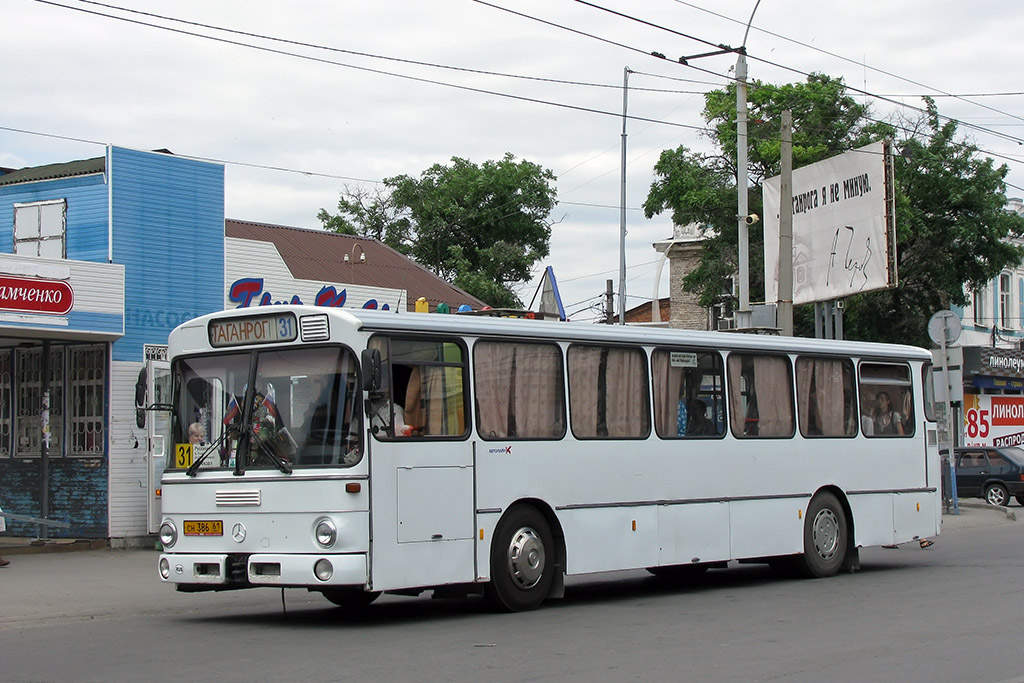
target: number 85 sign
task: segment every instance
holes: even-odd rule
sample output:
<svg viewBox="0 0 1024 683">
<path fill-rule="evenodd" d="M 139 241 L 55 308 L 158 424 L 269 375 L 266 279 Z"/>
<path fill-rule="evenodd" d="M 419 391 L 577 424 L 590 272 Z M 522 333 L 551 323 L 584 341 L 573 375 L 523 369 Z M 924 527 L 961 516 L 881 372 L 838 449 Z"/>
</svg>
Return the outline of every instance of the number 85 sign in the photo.
<svg viewBox="0 0 1024 683">
<path fill-rule="evenodd" d="M 998 447 L 1024 444 L 1024 398 L 1016 396 L 978 395 L 965 395 L 964 432 L 968 446 L 993 446 Z"/>
</svg>

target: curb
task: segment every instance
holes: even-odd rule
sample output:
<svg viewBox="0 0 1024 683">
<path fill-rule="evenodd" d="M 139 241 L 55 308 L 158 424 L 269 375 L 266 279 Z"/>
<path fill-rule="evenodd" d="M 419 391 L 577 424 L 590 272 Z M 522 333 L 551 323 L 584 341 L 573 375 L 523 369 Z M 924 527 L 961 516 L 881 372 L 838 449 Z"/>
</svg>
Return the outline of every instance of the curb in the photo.
<svg viewBox="0 0 1024 683">
<path fill-rule="evenodd" d="M 973 500 L 958 500 L 958 507 L 966 507 L 974 509 L 993 510 L 997 510 L 1003 512 L 1007 520 L 1016 521 L 1017 517 L 1015 511 L 1005 506 L 998 506 L 989 504 L 984 502 L 980 502 Z"/>
</svg>

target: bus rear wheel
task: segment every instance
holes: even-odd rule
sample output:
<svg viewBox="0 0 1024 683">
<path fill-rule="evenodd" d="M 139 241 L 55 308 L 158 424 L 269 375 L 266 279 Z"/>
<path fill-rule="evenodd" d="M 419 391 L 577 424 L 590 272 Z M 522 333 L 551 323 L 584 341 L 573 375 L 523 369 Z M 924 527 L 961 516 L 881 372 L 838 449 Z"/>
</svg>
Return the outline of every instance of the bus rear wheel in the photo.
<svg viewBox="0 0 1024 683">
<path fill-rule="evenodd" d="M 491 581 L 485 586 L 485 597 L 492 607 L 500 611 L 514 612 L 537 609 L 551 591 L 554 571 L 554 550 L 552 536 L 549 525 L 543 516 L 536 508 L 526 505 L 520 505 L 510 508 L 499 522 L 493 536 L 490 555 Z"/>
<path fill-rule="evenodd" d="M 846 556 L 848 536 L 848 529 L 845 511 L 834 493 L 822 492 L 813 498 L 806 512 L 804 528 L 804 551 L 800 565 L 801 573 L 808 577 L 814 578 L 834 576 L 842 566 Z"/>
</svg>

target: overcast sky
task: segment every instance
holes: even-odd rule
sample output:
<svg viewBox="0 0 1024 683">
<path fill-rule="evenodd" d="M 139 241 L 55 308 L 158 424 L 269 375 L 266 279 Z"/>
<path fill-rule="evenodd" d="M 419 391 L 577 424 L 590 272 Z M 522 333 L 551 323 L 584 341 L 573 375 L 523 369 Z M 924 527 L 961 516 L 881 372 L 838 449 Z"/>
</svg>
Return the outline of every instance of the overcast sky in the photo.
<svg viewBox="0 0 1024 683">
<path fill-rule="evenodd" d="M 567 309 L 578 320 L 593 319 L 608 278 L 618 287 L 620 167 L 624 68 L 630 68 L 627 134 L 627 306 L 651 299 L 658 256 L 650 245 L 673 234 L 668 215 L 646 220 L 641 210 L 660 151 L 681 145 L 706 150 L 701 92 L 725 86 L 736 62 L 734 54 L 693 59 L 689 68 L 674 60 L 710 51 L 718 44 L 739 46 L 757 0 L 493 0 L 313 0 L 288 3 L 232 0 L 113 0 L 109 5 L 75 0 L 4 0 L 0 14 L 0 43 L 6 56 L 0 75 L 0 166 L 15 168 L 100 156 L 106 143 L 225 162 L 227 218 L 315 228 L 319 209 L 335 210 L 340 190 L 402 174 L 414 175 L 455 155 L 479 163 L 510 153 L 549 168 L 558 178 L 550 257 L 538 266 L 553 265 Z M 760 0 L 747 39 L 750 78 L 775 83 L 802 81 L 811 70 L 843 77 L 880 119 L 897 112 L 917 118 L 921 94 L 937 95 L 940 113 L 963 121 L 962 132 L 1010 168 L 1008 196 L 1024 197 L 1024 85 L 1022 81 L 1024 6 L 1019 0 L 917 0 L 846 2 Z M 524 286 L 520 296 L 529 304 L 535 285 Z M 659 291 L 667 296 L 667 267 Z"/>
</svg>

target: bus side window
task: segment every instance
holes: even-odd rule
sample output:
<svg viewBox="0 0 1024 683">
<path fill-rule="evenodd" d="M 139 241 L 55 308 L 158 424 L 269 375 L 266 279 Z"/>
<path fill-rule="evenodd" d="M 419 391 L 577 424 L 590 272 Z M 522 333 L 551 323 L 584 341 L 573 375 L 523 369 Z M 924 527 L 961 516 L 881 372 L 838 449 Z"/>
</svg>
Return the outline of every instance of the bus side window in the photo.
<svg viewBox="0 0 1024 683">
<path fill-rule="evenodd" d="M 860 363 L 860 384 L 862 423 L 862 430 L 866 436 L 897 437 L 914 435 L 915 428 L 914 402 L 909 367 L 901 364 Z"/>
<path fill-rule="evenodd" d="M 575 344 L 569 347 L 568 356 L 569 409 L 572 433 L 577 439 L 598 438 L 646 438 L 650 431 L 650 421 L 646 358 L 642 349 L 636 348 Z"/>
<path fill-rule="evenodd" d="M 548 439 L 561 438 L 565 432 L 565 407 L 562 351 L 558 345 L 549 343 L 480 340 L 474 346 L 474 377 L 477 430 L 483 439 Z"/>
<path fill-rule="evenodd" d="M 730 396 L 729 403 L 734 436 L 741 438 L 748 437 L 788 437 L 793 435 L 795 430 L 794 420 L 791 366 L 786 356 L 731 353 L 728 359 L 728 372 Z"/>
<path fill-rule="evenodd" d="M 833 437 L 852 436 L 856 434 L 856 418 L 853 400 L 854 390 L 854 375 L 852 362 L 845 359 L 801 357 L 796 360 L 796 383 L 800 431 L 805 436 L 820 436 Z"/>
<path fill-rule="evenodd" d="M 464 435 L 466 430 L 464 353 L 461 345 L 453 340 L 417 339 L 378 336 L 370 340 L 370 347 L 380 349 L 384 379 L 382 390 L 372 395 L 371 425 L 376 426 L 375 434 L 381 439 L 428 436 L 456 437 Z"/>
<path fill-rule="evenodd" d="M 724 381 L 721 356 L 715 352 L 681 349 L 660 349 L 653 350 L 651 370 L 654 395 L 655 423 L 658 436 L 665 439 L 721 436 L 724 432 Z"/>
</svg>

